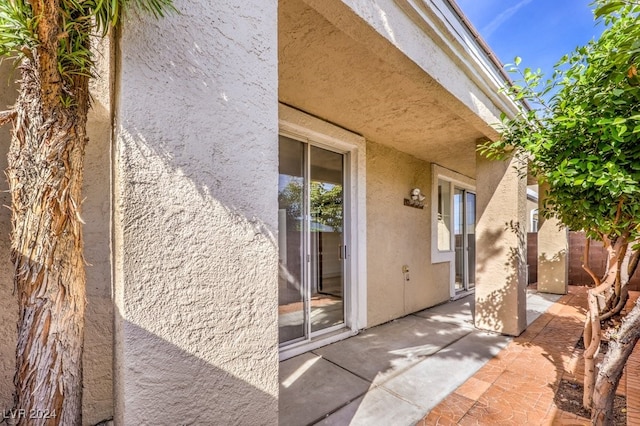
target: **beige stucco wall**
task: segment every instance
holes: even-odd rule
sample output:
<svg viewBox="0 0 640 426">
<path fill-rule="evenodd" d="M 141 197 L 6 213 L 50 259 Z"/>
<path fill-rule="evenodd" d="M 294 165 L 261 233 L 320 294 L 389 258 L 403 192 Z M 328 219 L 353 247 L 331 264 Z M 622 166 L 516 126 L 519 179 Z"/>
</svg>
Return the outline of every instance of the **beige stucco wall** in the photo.
<svg viewBox="0 0 640 426">
<path fill-rule="evenodd" d="M 498 137 L 498 132 L 487 125 L 499 123 L 501 109 L 513 113 L 517 110 L 503 93 L 498 93 L 499 86 L 494 82 L 490 85 L 484 71 L 464 50 L 478 48 L 462 47 L 459 43 L 470 43 L 463 38 L 471 36 L 459 33 L 460 27 L 446 29 L 439 20 L 446 16 L 451 16 L 449 11 L 435 13 L 437 9 L 448 9 L 444 1 L 427 2 L 435 4 L 424 7 L 417 5 L 421 2 L 411 2 L 400 0 L 342 0 L 338 1 L 324 0 L 303 0 L 308 4 L 345 32 L 355 40 L 363 40 L 365 45 L 377 44 L 373 50 L 387 61 L 394 62 L 402 57 L 410 59 L 419 69 L 413 69 L 405 64 L 404 71 L 408 73 L 419 72 L 423 77 L 430 76 L 446 91 L 439 93 L 438 102 L 455 112 L 470 126 L 477 129 L 491 139 Z M 370 34 L 370 29 L 386 39 L 386 43 Z M 361 22 L 355 22 L 346 16 L 355 13 Z"/>
<path fill-rule="evenodd" d="M 9 209 L 2 207 L 0 211 L 0 336 L 3 336 L 0 340 L 0 410 L 12 407 L 13 377 L 15 369 L 15 351 L 17 335 L 16 324 L 18 317 L 17 300 L 13 292 L 12 268 L 10 258 L 10 242 L 9 237 L 11 230 L 10 218 L 11 214 Z M 16 78 L 12 77 L 12 66 L 7 60 L 0 64 L 0 110 L 4 110 L 14 102 L 16 94 L 12 83 Z M 0 127 L 0 169 L 5 170 L 7 166 L 7 155 L 10 139 L 10 125 Z M 7 206 L 11 204 L 10 194 L 6 192 L 9 188 L 3 174 L 0 183 L 0 205 Z"/>
<path fill-rule="evenodd" d="M 538 262 L 537 264 L 538 290 L 545 293 L 562 294 L 566 294 L 568 290 L 568 274 L 569 270 L 568 253 L 568 229 L 562 226 L 558 220 L 553 218 L 549 219 L 545 219 L 541 218 L 538 234 Z"/>
<path fill-rule="evenodd" d="M 569 253 L 568 240 L 568 229 L 562 225 L 558 219 L 554 218 L 550 218 L 546 219 L 540 216 L 538 236 L 538 263 L 537 261 L 538 290 L 542 292 L 556 294 L 566 294 L 568 290 L 569 261 L 568 260 Z M 539 202 L 541 210 L 544 202 L 544 194 L 548 191 L 546 185 L 541 185 Z"/>
<path fill-rule="evenodd" d="M 476 236 L 476 286 L 475 295 L 476 309 L 474 318 L 476 327 L 509 335 L 518 336 L 526 327 L 526 210 L 526 179 L 522 178 L 515 166 L 515 159 L 504 161 L 490 161 L 478 153 L 477 160 L 477 196 L 476 215 L 477 219 Z"/>
<path fill-rule="evenodd" d="M 83 424 L 94 424 L 113 417 L 113 306 L 111 284 L 110 233 L 110 218 L 111 188 L 110 182 L 111 122 L 111 96 L 110 83 L 113 63 L 109 40 L 104 40 L 98 47 L 96 72 L 100 77 L 92 82 L 91 87 L 93 102 L 89 116 L 88 129 L 89 142 L 86 149 L 85 166 L 85 177 L 83 191 L 84 199 L 82 215 L 86 223 L 83 228 L 84 233 L 87 283 L 87 301 L 85 339 L 83 362 Z"/>
<path fill-rule="evenodd" d="M 278 102 L 277 95 L 277 2 L 226 0 L 214 2 L 180 0 L 173 3 L 182 13 L 159 20 L 131 15 L 123 24 L 116 81 L 116 138 L 113 176 L 114 184 L 113 239 L 116 307 L 115 392 L 116 424 L 277 424 L 278 390 L 277 251 Z"/>
<path fill-rule="evenodd" d="M 366 138 L 392 147 L 428 162 L 436 163 L 469 176 L 475 175 L 475 140 L 484 137 L 496 137 L 497 133 L 488 125 L 498 122 L 499 112 L 495 106 L 503 96 L 487 90 L 478 80 L 482 73 L 466 63 L 461 64 L 458 57 L 440 37 L 445 34 L 428 32 L 417 24 L 400 5 L 403 1 L 279 0 L 279 99 L 285 103 L 360 134 Z"/>
<path fill-rule="evenodd" d="M 82 208 L 82 216 L 86 224 L 84 228 L 87 286 L 87 301 L 83 380 L 83 424 L 92 424 L 113 417 L 112 386 L 112 337 L 113 311 L 111 299 L 111 272 L 109 246 L 109 221 L 110 187 L 109 183 L 110 151 L 110 123 L 108 84 L 108 78 L 102 83 L 91 86 L 94 103 L 89 116 L 88 128 L 89 142 L 86 149 L 85 178 L 83 189 L 84 200 Z M 3 207 L 0 211 L 0 333 L 3 337 L 0 341 L 0 410 L 12 407 L 13 377 L 15 366 L 16 322 L 18 318 L 17 301 L 13 293 L 10 257 L 10 210 Z M 18 71 L 13 72 L 10 62 L 3 62 L 0 68 L 0 109 L 4 109 L 13 103 L 16 95 L 14 87 L 7 84 L 18 78 Z M 9 145 L 9 125 L 0 130 L 0 169 L 6 169 L 6 156 Z M 0 181 L 0 204 L 8 206 L 11 202 L 6 181 L 3 177 Z M 104 62 L 99 68 L 102 75 L 108 77 L 108 49 L 104 51 Z"/>
<path fill-rule="evenodd" d="M 367 142 L 367 243 L 368 287 L 367 326 L 370 327 L 442 302 L 449 299 L 449 263 L 431 264 L 431 216 L 429 207 L 431 183 L 431 164 L 394 149 L 372 142 Z M 425 210 L 405 206 L 403 199 L 409 197 L 409 191 L 417 186 L 427 197 Z M 403 265 L 409 265 L 409 281 L 405 281 L 402 269 Z"/>
</svg>

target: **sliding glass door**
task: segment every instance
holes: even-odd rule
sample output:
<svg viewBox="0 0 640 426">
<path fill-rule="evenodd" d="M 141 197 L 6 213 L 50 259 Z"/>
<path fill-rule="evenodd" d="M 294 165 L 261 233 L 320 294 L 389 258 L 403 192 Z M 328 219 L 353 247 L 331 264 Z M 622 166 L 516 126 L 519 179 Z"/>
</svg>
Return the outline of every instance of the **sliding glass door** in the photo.
<svg viewBox="0 0 640 426">
<path fill-rule="evenodd" d="M 468 190 L 455 187 L 453 203 L 454 217 L 455 251 L 455 292 L 462 292 L 470 290 L 475 286 L 475 224 L 476 220 L 475 213 L 476 195 Z"/>
<path fill-rule="evenodd" d="M 279 340 L 282 345 L 308 340 L 316 335 L 344 327 L 345 320 L 345 274 L 347 251 L 345 243 L 345 192 L 345 155 L 286 137 L 280 135 L 279 148 L 279 257 L 280 263 L 279 286 Z"/>
</svg>

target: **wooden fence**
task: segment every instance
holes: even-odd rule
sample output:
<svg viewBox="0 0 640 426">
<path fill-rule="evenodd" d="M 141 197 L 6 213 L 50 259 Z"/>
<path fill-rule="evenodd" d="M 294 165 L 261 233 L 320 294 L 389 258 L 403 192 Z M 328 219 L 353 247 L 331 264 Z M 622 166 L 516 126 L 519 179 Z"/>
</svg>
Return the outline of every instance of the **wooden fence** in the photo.
<svg viewBox="0 0 640 426">
<path fill-rule="evenodd" d="M 569 285 L 591 285 L 593 282 L 589 275 L 582 268 L 584 248 L 586 243 L 586 238 L 582 232 L 569 232 Z M 603 275 L 606 267 L 606 251 L 600 242 L 592 241 L 590 247 L 589 264 L 598 277 Z M 527 241 L 527 259 L 529 275 L 529 284 L 537 282 L 537 233 L 529 233 Z M 629 290 L 640 290 L 640 272 L 636 271 L 629 284 Z"/>
</svg>

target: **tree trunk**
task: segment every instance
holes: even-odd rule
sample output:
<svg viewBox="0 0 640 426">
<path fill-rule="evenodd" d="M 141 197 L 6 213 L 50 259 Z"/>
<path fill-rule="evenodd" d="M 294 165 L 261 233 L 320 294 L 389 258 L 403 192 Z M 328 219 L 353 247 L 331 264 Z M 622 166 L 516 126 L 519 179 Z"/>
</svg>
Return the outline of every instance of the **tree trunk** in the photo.
<svg viewBox="0 0 640 426">
<path fill-rule="evenodd" d="M 600 349 L 601 333 L 600 323 L 596 296 L 589 289 L 588 296 L 589 308 L 587 314 L 583 336 L 583 342 L 585 346 L 583 357 L 585 361 L 584 376 L 583 401 L 583 408 L 590 410 L 592 407 L 592 399 L 595 386 L 596 369 L 595 364 L 595 359 L 598 355 Z"/>
<path fill-rule="evenodd" d="M 615 310 L 619 307 L 622 294 L 622 290 L 621 273 L 625 258 L 628 246 L 628 234 L 625 233 L 615 239 L 612 243 L 607 246 L 608 257 L 607 262 L 607 270 L 602 281 L 610 284 L 611 290 L 608 296 L 603 310 L 601 313 L 601 320 L 613 315 Z"/>
<path fill-rule="evenodd" d="M 615 393 L 621 377 L 625 365 L 634 348 L 640 337 L 640 305 L 636 304 L 630 313 L 626 315 L 616 337 L 609 342 L 609 349 L 600 367 L 593 396 L 592 423 L 595 425 L 608 425 L 613 424 L 613 405 Z"/>
<path fill-rule="evenodd" d="M 22 79 L 8 160 L 7 176 L 12 197 L 12 260 L 15 268 L 14 283 L 18 293 L 19 316 L 15 382 L 15 408 L 26 415 L 20 416 L 19 425 L 80 425 L 82 397 L 82 358 L 85 300 L 85 280 L 80 210 L 88 101 L 88 79 L 82 76 L 73 77 L 73 107 L 64 107 L 60 100 L 63 93 L 61 78 L 50 67 L 51 56 L 43 46 L 32 60 L 24 60 L 20 68 Z"/>
<path fill-rule="evenodd" d="M 627 255 L 628 235 L 624 234 L 617 238 L 615 242 L 605 241 L 608 253 L 607 270 L 600 284 L 588 291 L 589 310 L 587 315 L 583 337 L 585 348 L 583 356 L 585 363 L 583 405 L 585 409 L 593 409 L 593 396 L 598 385 L 595 378 L 596 373 L 595 360 L 598 354 L 602 335 L 600 322 L 621 310 L 628 295 L 626 288 L 626 279 L 624 284 L 620 284 L 621 278 L 621 268 Z M 594 277 L 594 283 L 599 281 Z"/>
<path fill-rule="evenodd" d="M 637 269 L 640 259 L 640 249 L 636 249 L 632 254 L 629 262 L 628 269 L 627 273 L 629 277 L 630 280 L 632 278 L 635 273 Z M 635 244 L 640 242 L 636 240 L 634 243 Z"/>
</svg>

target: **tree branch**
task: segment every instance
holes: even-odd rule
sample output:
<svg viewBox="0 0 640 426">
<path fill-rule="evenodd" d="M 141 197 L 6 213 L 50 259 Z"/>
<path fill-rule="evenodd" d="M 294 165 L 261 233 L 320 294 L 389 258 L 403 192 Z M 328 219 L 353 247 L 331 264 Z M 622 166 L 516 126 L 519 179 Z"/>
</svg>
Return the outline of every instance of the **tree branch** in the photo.
<svg viewBox="0 0 640 426">
<path fill-rule="evenodd" d="M 7 111 L 1 111 L 0 114 L 0 126 L 4 125 L 9 122 L 14 120 L 18 113 L 14 110 L 9 110 Z"/>
<path fill-rule="evenodd" d="M 616 224 L 618 224 L 622 214 L 622 208 L 624 201 L 624 197 L 621 197 L 618 204 L 615 218 L 613 223 Z"/>
<path fill-rule="evenodd" d="M 590 251 L 590 245 L 591 239 L 587 237 L 583 254 L 583 262 L 582 267 L 590 276 L 594 282 L 596 287 L 601 284 L 601 279 L 596 276 L 594 272 L 590 267 L 589 257 Z"/>
</svg>

